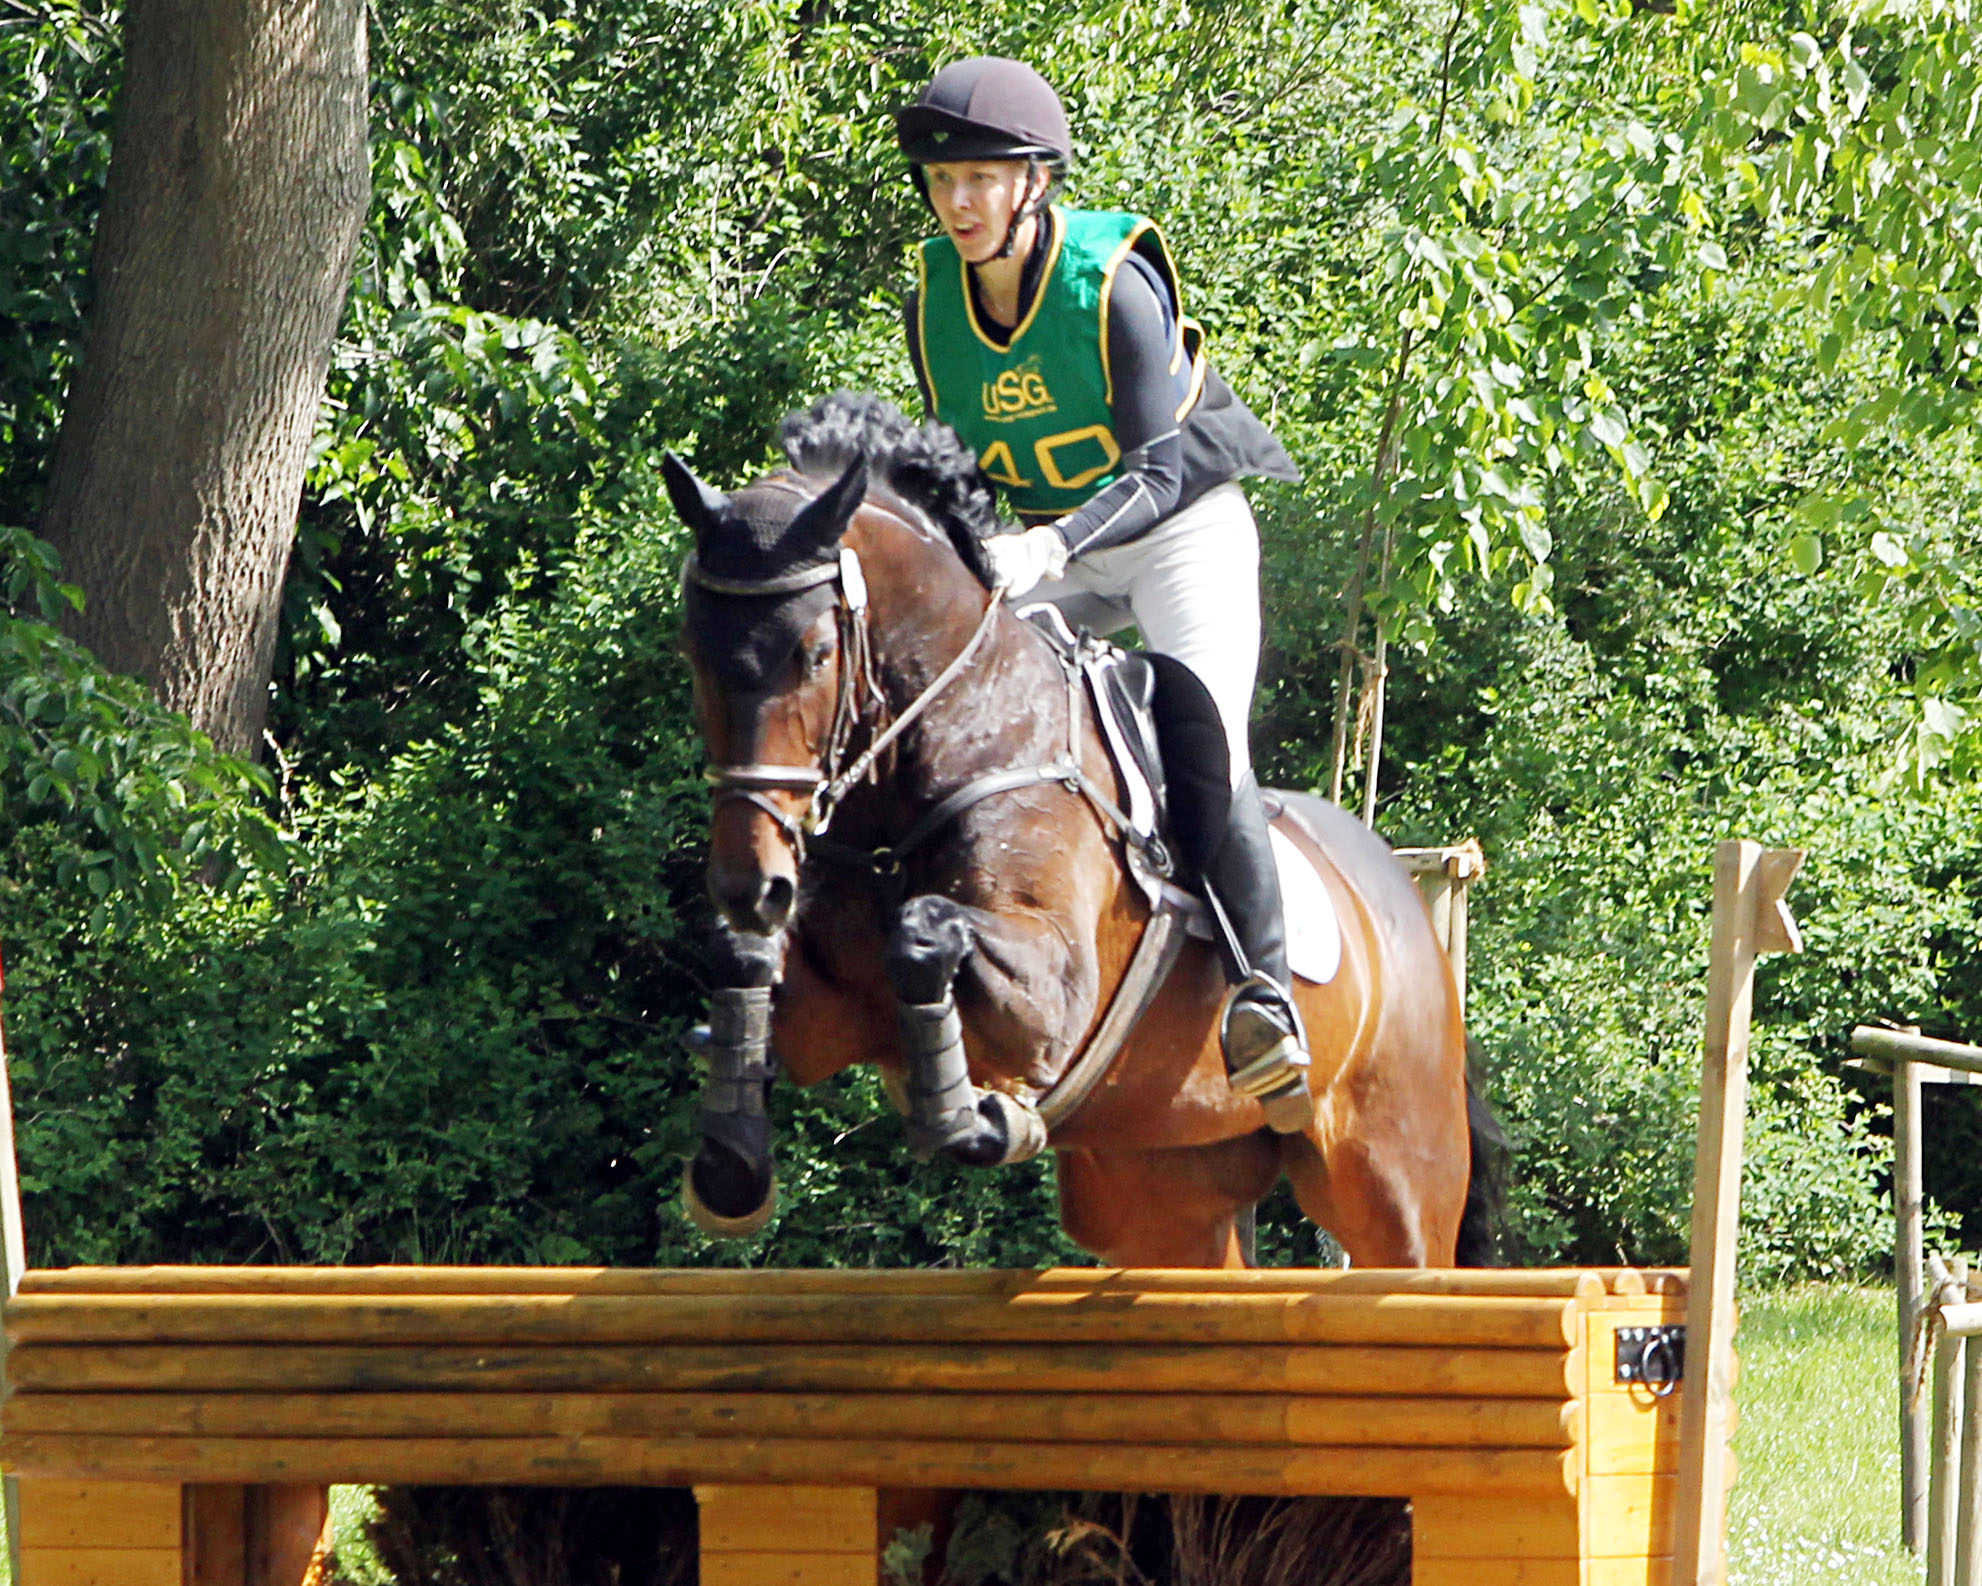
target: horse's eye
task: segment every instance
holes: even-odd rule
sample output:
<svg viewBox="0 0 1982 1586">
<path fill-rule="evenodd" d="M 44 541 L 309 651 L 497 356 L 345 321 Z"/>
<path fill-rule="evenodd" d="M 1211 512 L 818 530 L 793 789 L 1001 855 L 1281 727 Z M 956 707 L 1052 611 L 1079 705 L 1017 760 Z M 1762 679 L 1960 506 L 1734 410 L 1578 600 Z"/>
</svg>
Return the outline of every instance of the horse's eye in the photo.
<svg viewBox="0 0 1982 1586">
<path fill-rule="evenodd" d="M 802 648 L 802 663 L 807 673 L 815 673 L 822 669 L 833 655 L 834 643 L 831 636 L 823 636 L 805 643 Z"/>
</svg>

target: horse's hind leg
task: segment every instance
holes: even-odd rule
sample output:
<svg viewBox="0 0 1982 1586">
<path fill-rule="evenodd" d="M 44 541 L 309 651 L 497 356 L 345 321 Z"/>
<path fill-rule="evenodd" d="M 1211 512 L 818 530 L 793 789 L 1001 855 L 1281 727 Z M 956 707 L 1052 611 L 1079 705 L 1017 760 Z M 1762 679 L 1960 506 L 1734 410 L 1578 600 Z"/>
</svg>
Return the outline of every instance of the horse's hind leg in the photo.
<svg viewBox="0 0 1982 1586">
<path fill-rule="evenodd" d="M 1278 1137 L 1259 1132 L 1205 1146 L 1139 1151 L 1064 1150 L 1059 1153 L 1058 1180 L 1063 1228 L 1073 1239 L 1111 1265 L 1126 1267 L 1242 1267 L 1246 1265 L 1237 1231 L 1237 1214 L 1270 1191 L 1278 1171 Z"/>
<path fill-rule="evenodd" d="M 1467 1189 L 1470 1155 L 1462 1081 L 1454 1080 L 1452 1106 L 1424 1095 L 1411 1107 L 1398 1095 L 1353 1097 L 1348 1086 L 1337 1086 L 1323 1100 L 1315 1127 L 1303 1135 L 1285 1137 L 1282 1164 L 1305 1216 L 1335 1236 L 1355 1266 L 1450 1266 Z"/>
</svg>

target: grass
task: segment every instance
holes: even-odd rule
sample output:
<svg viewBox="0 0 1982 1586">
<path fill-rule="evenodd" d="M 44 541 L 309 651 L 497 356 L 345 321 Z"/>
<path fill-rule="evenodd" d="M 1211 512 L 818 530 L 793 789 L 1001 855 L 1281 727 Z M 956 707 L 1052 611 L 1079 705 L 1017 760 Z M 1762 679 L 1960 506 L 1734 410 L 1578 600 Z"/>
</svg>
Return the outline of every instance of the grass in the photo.
<svg viewBox="0 0 1982 1586">
<path fill-rule="evenodd" d="M 1737 1341 L 1741 1369 L 1736 1388 L 1738 1423 L 1733 1445 L 1739 1471 L 1730 1502 L 1728 1536 L 1730 1586 L 1920 1586 L 1924 1568 L 1900 1546 L 1896 1305 L 1892 1290 L 1809 1286 L 1744 1298 Z"/>
</svg>

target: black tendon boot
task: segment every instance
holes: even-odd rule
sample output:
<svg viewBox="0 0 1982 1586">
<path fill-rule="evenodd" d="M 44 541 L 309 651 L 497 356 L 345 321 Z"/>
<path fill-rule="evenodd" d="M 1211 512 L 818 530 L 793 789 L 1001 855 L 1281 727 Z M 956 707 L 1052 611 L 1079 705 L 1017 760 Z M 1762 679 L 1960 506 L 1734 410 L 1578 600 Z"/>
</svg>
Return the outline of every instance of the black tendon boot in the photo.
<svg viewBox="0 0 1982 1586">
<path fill-rule="evenodd" d="M 1291 994 L 1282 897 L 1266 819 L 1256 781 L 1249 771 L 1232 791 L 1222 840 L 1202 872 L 1206 891 L 1223 920 L 1228 975 L 1234 980 L 1220 1020 L 1224 1057 L 1234 1090 L 1261 1101 L 1269 1127 L 1279 1133 L 1299 1133 L 1313 1122 L 1312 1098 L 1307 1083 L 1310 1058 L 1300 1017 Z"/>
</svg>

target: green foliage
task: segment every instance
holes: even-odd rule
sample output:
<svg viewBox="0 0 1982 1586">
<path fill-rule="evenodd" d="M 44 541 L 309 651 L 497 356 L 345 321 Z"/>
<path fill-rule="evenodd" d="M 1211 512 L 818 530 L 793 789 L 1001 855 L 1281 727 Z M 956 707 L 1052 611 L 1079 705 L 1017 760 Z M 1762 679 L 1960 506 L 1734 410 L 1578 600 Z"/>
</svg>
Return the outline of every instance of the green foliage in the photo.
<svg viewBox="0 0 1982 1586">
<path fill-rule="evenodd" d="M 1851 380 L 1814 369 L 1795 325 L 1775 321 L 1762 280 L 1683 296 L 1614 357 L 1641 399 L 1645 434 L 1663 438 L 1672 507 L 1650 521 L 1599 476 L 1556 501 L 1557 611 L 1522 615 L 1476 600 L 1455 610 L 1450 640 L 1396 681 L 1392 830 L 1421 841 L 1474 831 L 1490 857 L 1472 917 L 1472 1024 L 1489 1060 L 1489 1090 L 1516 1137 L 1516 1225 L 1530 1255 L 1548 1259 L 1683 1261 L 1713 846 L 1733 833 L 1811 852 L 1790 899 L 1809 943 L 1803 958 L 1766 960 L 1760 972 L 1742 1259 L 1752 1276 L 1856 1272 L 1890 1248 L 1877 1113 L 1830 1068 L 1851 1025 L 1878 1014 L 1945 1017 L 1947 946 L 1972 934 L 1974 873 L 1948 858 L 1978 819 L 1973 787 L 1922 805 L 1897 780 L 1890 742 L 1906 714 L 1889 681 L 1906 643 L 1903 623 L 1861 606 L 1850 565 L 1799 573 L 1753 525 L 1781 512 L 1803 478 L 1842 461 L 1869 480 L 1897 461 L 1872 450 L 1841 461 L 1827 449 L 1826 420 Z"/>
<path fill-rule="evenodd" d="M 1848 448 L 1884 433 L 1972 455 L 1975 377 L 1982 364 L 1982 264 L 1973 235 L 1982 163 L 1974 133 L 1982 98 L 1982 36 L 1972 4 L 1845 0 L 1817 7 L 1798 30 L 1765 28 L 1704 78 L 1696 135 L 1717 179 L 1767 225 L 1795 226 L 1806 253 L 1801 269 L 1781 282 L 1779 300 L 1806 318 L 1819 365 L 1830 370 L 1866 337 L 1897 344 L 1889 378 L 1864 391 L 1836 417 L 1830 434 Z M 1957 518 L 1908 510 L 1915 503 L 1847 480 L 1810 492 L 1800 505 L 1807 523 L 1806 559 L 1829 537 L 1869 551 L 1864 597 L 1906 603 L 1912 648 L 1921 661 L 1913 680 L 1919 707 L 1912 757 L 1916 772 L 1972 775 L 1982 761 L 1982 714 L 1974 706 L 1982 680 L 1982 586 L 1971 537 L 1952 525 L 1974 517 L 1975 487 L 1969 476 L 1956 493 Z"/>
<path fill-rule="evenodd" d="M 243 855 L 279 865 L 281 843 L 258 806 L 268 782 L 255 768 L 218 752 L 181 717 L 167 712 L 136 681 L 108 674 L 49 623 L 80 596 L 59 581 L 50 547 L 19 531 L 0 527 L 0 830 L 0 850 L 25 843 L 37 854 L 37 873 L 98 930 L 170 901 L 196 872 L 215 884 L 231 880 Z"/>
<path fill-rule="evenodd" d="M 1684 1237 L 1710 847 L 1732 831 L 1812 850 L 1794 896 L 1812 951 L 1763 972 L 1747 1259 L 1755 1274 L 1855 1271 L 1881 1253 L 1879 1107 L 1828 1066 L 1852 1022 L 1887 1014 L 1954 1035 L 1982 1031 L 1973 756 L 1975 466 L 1959 416 L 1970 370 L 1973 33 L 1957 7 L 1790 8 L 1287 0 L 1138 11 L 1111 0 L 818 5 L 801 0 L 573 0 L 475 9 L 393 0 L 374 9 L 374 211 L 338 347 L 284 602 L 271 776 L 226 762 L 51 633 L 67 592 L 30 536 L 0 537 L 0 927 L 37 1258 L 1037 1264 L 1065 1259 L 1048 1163 L 988 1176 L 912 1166 L 871 1075 L 777 1096 L 785 1210 L 756 1241 L 715 1248 L 671 1209 L 698 1085 L 680 1037 L 703 1014 L 699 759 L 673 637 L 678 540 L 656 479 L 663 447 L 726 483 L 764 466 L 780 414 L 843 382 L 913 401 L 897 316 L 908 245 L 928 224 L 901 173 L 886 116 L 943 60 L 980 49 L 1027 56 L 1066 89 L 1079 147 L 1069 197 L 1153 213 L 1171 241 L 1215 361 L 1307 465 L 1303 484 L 1258 489 L 1271 633 L 1257 746 L 1277 780 L 1324 783 L 1341 590 L 1364 544 L 1390 577 L 1378 607 L 1394 645 L 1383 826 L 1401 840 L 1481 835 L 1491 863 L 1473 914 L 1473 1018 L 1518 1146 L 1518 1225 L 1533 1259 L 1674 1259 Z M 0 355 L 1 522 L 31 523 L 78 325 L 116 61 L 105 21 L 51 0 L 0 30 L 0 61 L 24 90 L 0 110 L 7 342 Z M 1271 1254 L 1320 1258 L 1279 1199 L 1262 1229 Z M 1918 801 L 1909 778 L 1938 767 L 1944 791 Z"/>
<path fill-rule="evenodd" d="M 38 512 L 68 372 L 75 358 L 86 293 L 88 244 L 107 168 L 109 108 L 119 60 L 114 12 L 95 11 L 77 0 L 43 0 L 35 7 L 19 6 L 0 18 L 0 78 L 9 88 L 0 99 L 0 328 L 0 524 L 31 524 Z"/>
</svg>

